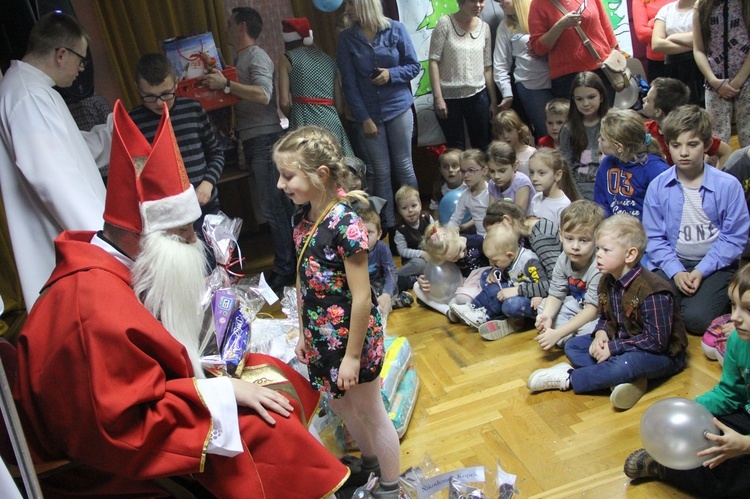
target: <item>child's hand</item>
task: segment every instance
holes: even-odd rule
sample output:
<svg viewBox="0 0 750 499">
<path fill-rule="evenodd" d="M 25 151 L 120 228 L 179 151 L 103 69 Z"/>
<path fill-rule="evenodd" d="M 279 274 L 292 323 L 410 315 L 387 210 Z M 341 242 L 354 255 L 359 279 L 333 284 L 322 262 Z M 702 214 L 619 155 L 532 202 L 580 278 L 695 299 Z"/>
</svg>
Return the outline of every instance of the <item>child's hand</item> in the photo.
<svg viewBox="0 0 750 499">
<path fill-rule="evenodd" d="M 601 363 L 605 361 L 611 357 L 611 353 L 608 345 L 610 341 L 596 340 L 592 344 L 593 347 L 596 342 L 596 348 L 593 349 L 593 352 L 589 351 L 593 358 L 597 360 L 597 363 Z"/>
<path fill-rule="evenodd" d="M 430 282 L 423 276 L 425 275 L 420 275 L 418 278 L 417 282 L 421 290 L 426 293 L 429 293 L 430 289 Z"/>
<path fill-rule="evenodd" d="M 535 322 L 535 326 L 540 333 L 541 333 L 548 329 L 552 327 L 552 319 L 542 314 L 543 315 L 538 315 Z"/>
<path fill-rule="evenodd" d="M 694 289 L 694 292 L 698 292 L 697 291 L 702 283 L 703 275 L 698 269 L 693 269 L 689 274 L 690 279 Z"/>
<path fill-rule="evenodd" d="M 735 326 L 733 322 L 731 321 L 721 326 L 722 334 L 723 332 L 724 336 L 728 336 L 735 330 Z"/>
<path fill-rule="evenodd" d="M 606 331 L 599 330 L 595 332 L 594 338 L 590 346 L 589 350 L 589 354 L 594 358 L 596 358 L 596 352 L 602 349 L 602 345 L 608 342 L 608 337 Z"/>
<path fill-rule="evenodd" d="M 486 281 L 487 284 L 495 284 L 499 282 L 496 275 L 495 270 L 493 267 L 488 273 Z"/>
<path fill-rule="evenodd" d="M 380 312 L 381 316 L 385 317 L 390 313 L 391 309 L 391 295 L 384 293 L 377 297 L 378 304 L 378 308 Z"/>
<path fill-rule="evenodd" d="M 516 296 L 518 296 L 518 287 L 507 287 L 509 288 L 504 288 L 499 291 L 497 295 L 497 299 L 502 302 L 506 299 Z"/>
<path fill-rule="evenodd" d="M 533 339 L 538 342 L 542 349 L 546 351 L 553 349 L 559 340 L 559 334 L 556 330 L 549 327 L 544 328 L 544 332 L 541 332 Z"/>
<path fill-rule="evenodd" d="M 347 390 L 355 386 L 358 382 L 358 377 L 360 366 L 360 360 L 345 355 L 340 365 L 338 374 L 337 385 L 340 390 Z"/>
<path fill-rule="evenodd" d="M 712 422 L 725 434 L 721 435 L 717 435 L 710 433 L 705 434 L 706 438 L 717 443 L 714 446 L 698 453 L 697 456 L 714 456 L 703 463 L 704 467 L 714 468 L 728 459 L 738 456 L 750 453 L 750 437 L 742 435 L 723 424 L 715 417 Z"/>
<path fill-rule="evenodd" d="M 298 360 L 304 364 L 308 364 L 309 360 L 307 356 L 304 338 L 303 333 L 301 332 L 296 346 L 295 347 L 295 353 Z"/>
<path fill-rule="evenodd" d="M 697 287 L 694 287 L 690 274 L 686 271 L 681 271 L 674 275 L 673 279 L 678 289 L 684 294 L 688 296 L 691 296 L 697 291 Z"/>
<path fill-rule="evenodd" d="M 531 305 L 532 309 L 537 310 L 543 300 L 543 298 L 541 297 L 535 297 L 531 298 Z"/>
</svg>

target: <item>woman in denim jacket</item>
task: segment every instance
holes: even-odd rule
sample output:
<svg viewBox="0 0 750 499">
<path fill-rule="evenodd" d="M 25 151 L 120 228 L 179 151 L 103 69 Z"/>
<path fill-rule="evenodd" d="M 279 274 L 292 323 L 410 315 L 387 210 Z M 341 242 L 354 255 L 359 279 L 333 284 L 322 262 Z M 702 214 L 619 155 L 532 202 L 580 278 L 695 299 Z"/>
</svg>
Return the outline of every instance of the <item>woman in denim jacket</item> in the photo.
<svg viewBox="0 0 750 499">
<path fill-rule="evenodd" d="M 337 48 L 337 63 L 341 73 L 344 93 L 347 104 L 358 125 L 358 132 L 361 143 L 369 154 L 374 172 L 373 194 L 388 200 L 381 213 L 383 224 L 390 232 L 396 225 L 393 197 L 394 184 L 398 187 L 407 184 L 417 188 L 417 182 L 412 163 L 413 97 L 410 82 L 420 72 L 420 66 L 409 35 L 403 24 L 386 18 L 383 14 L 380 0 L 345 0 L 345 21 L 349 27 L 340 33 Z"/>
</svg>

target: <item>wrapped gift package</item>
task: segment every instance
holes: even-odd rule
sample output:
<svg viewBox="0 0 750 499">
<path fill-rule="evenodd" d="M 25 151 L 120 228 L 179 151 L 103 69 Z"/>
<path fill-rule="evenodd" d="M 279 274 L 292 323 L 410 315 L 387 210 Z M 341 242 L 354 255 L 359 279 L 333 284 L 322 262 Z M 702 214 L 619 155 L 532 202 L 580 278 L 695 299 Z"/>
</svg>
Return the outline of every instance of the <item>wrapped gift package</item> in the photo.
<svg viewBox="0 0 750 499">
<path fill-rule="evenodd" d="M 203 107 L 207 111 L 229 106 L 240 101 L 238 97 L 225 93 L 221 90 L 215 91 L 201 85 L 197 78 L 215 69 L 220 70 L 225 77 L 232 81 L 237 81 L 236 69 L 232 67 L 223 68 L 217 47 L 211 32 L 199 34 L 168 39 L 161 42 L 166 56 L 173 64 L 177 78 L 177 95 L 199 101 Z"/>
</svg>

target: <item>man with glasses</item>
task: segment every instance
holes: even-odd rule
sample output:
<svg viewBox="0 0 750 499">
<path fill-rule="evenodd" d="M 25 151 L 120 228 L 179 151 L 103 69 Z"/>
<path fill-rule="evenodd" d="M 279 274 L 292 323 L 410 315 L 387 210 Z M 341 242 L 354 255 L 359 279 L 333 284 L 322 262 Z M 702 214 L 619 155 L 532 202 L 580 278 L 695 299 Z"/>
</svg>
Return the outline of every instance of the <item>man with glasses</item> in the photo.
<svg viewBox="0 0 750 499">
<path fill-rule="evenodd" d="M 87 63 L 88 35 L 74 18 L 58 12 L 51 12 L 42 17 L 31 30 L 27 50 L 22 60 L 14 60 L 0 85 L 0 184 L 16 263 L 27 309 L 30 310 L 55 265 L 54 239 L 63 230 L 96 230 L 101 227 L 104 208 L 105 188 L 97 166 L 108 165 L 113 121 L 94 128 L 89 132 L 80 132 L 62 97 L 52 86 L 70 87 Z"/>
<path fill-rule="evenodd" d="M 191 99 L 176 97 L 176 77 L 173 65 L 164 55 L 157 53 L 143 55 L 136 65 L 135 82 L 143 104 L 129 111 L 130 116 L 150 144 L 156 133 L 163 111 L 163 103 L 167 104 L 170 119 L 189 180 L 195 189 L 202 212 L 202 216 L 194 222 L 195 233 L 202 239 L 203 235 L 201 228 L 205 214 L 217 214 L 220 209 L 216 186 L 224 168 L 224 154 L 216 138 L 207 115 L 200 103 Z M 216 266 L 210 251 L 209 258 L 211 266 Z"/>
</svg>

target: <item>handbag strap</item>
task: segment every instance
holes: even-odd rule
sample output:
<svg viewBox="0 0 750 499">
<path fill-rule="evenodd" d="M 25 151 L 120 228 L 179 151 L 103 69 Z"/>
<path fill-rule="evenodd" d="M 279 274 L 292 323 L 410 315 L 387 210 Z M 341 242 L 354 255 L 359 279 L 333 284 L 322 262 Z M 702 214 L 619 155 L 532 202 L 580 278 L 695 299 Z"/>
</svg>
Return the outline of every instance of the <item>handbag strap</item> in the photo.
<svg viewBox="0 0 750 499">
<path fill-rule="evenodd" d="M 316 230 L 326 216 L 328 215 L 335 205 L 342 201 L 342 199 L 338 197 L 332 201 L 331 201 L 324 211 L 322 211 L 305 240 L 297 260 L 297 272 L 299 275 L 300 266 L 306 249 Z"/>
<path fill-rule="evenodd" d="M 584 45 L 590 53 L 595 60 L 601 60 L 601 58 L 588 37 L 579 25 L 574 27 L 580 37 Z M 565 17 L 569 12 L 560 4 L 558 0 L 550 0 L 555 6 Z"/>
</svg>

